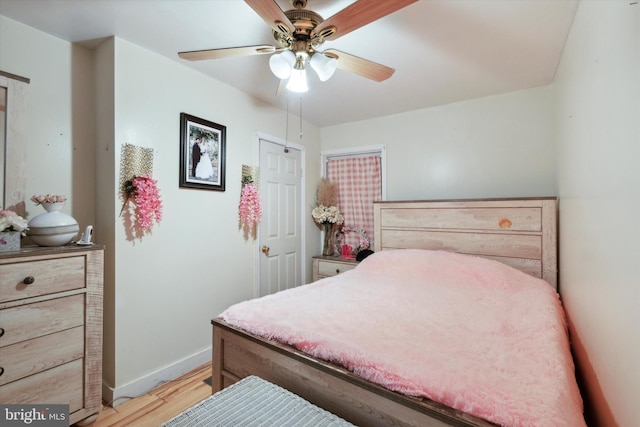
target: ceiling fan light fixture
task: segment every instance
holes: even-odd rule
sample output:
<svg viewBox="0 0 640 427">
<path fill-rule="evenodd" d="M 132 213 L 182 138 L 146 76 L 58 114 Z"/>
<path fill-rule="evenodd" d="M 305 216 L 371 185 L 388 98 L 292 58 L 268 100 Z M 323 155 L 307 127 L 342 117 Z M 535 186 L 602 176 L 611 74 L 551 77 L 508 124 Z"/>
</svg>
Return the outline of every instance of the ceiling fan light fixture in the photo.
<svg viewBox="0 0 640 427">
<path fill-rule="evenodd" d="M 335 72 L 337 67 L 337 59 L 328 57 L 320 52 L 315 52 L 311 57 L 309 62 L 311 66 L 317 74 L 320 80 L 324 82 L 331 78 Z"/>
<path fill-rule="evenodd" d="M 286 89 L 292 92 L 300 93 L 304 93 L 308 91 L 308 87 L 306 73 L 305 69 L 299 70 L 295 69 L 291 71 L 291 76 L 286 86 Z"/>
<path fill-rule="evenodd" d="M 290 77 L 292 69 L 296 61 L 295 54 L 290 50 L 286 50 L 279 54 L 272 55 L 269 60 L 270 69 L 277 78 L 282 79 L 286 79 Z"/>
<path fill-rule="evenodd" d="M 291 75 L 287 84 L 286 89 L 292 92 L 303 93 L 308 91 L 308 87 L 307 80 L 306 71 L 304 68 L 304 60 L 303 56 L 297 56 L 294 67 L 291 71 Z"/>
</svg>

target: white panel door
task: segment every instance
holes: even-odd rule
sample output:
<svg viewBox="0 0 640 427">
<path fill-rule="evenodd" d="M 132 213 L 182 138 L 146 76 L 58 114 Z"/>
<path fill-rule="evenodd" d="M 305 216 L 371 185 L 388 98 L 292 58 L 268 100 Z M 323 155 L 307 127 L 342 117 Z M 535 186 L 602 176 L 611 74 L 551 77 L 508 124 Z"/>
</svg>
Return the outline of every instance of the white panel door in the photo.
<svg viewBox="0 0 640 427">
<path fill-rule="evenodd" d="M 285 151 L 284 146 L 260 139 L 260 188 L 263 210 L 263 217 L 259 231 L 259 246 L 261 250 L 259 268 L 259 292 L 260 296 L 301 285 L 303 281 L 301 274 L 301 255 L 302 251 L 300 207 L 301 199 L 301 152 L 290 147 Z"/>
</svg>

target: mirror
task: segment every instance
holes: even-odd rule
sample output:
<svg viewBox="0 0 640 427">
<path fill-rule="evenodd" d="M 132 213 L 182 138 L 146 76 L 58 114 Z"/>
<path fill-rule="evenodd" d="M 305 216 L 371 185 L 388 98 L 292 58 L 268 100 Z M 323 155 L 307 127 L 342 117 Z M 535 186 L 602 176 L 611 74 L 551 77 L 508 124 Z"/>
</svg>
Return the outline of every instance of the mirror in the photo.
<svg viewBox="0 0 640 427">
<path fill-rule="evenodd" d="M 6 163 L 5 159 L 6 147 L 6 100 L 7 88 L 3 86 L 0 86 L 0 163 L 1 167 L 0 182 L 0 202 L 3 209 L 5 206 L 5 183 Z"/>
<path fill-rule="evenodd" d="M 0 70 L 0 201 L 3 209 L 10 209 L 22 216 L 26 216 L 25 199 L 26 177 L 27 139 L 27 89 L 30 79 Z"/>
</svg>

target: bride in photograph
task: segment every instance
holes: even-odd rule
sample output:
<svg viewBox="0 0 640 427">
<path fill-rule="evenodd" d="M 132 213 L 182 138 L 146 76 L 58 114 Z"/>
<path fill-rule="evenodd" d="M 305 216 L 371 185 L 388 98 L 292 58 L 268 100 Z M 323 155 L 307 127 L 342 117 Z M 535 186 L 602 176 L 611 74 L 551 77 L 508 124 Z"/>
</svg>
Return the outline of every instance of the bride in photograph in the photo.
<svg viewBox="0 0 640 427">
<path fill-rule="evenodd" d="M 210 179 L 213 175 L 214 171 L 209 153 L 210 144 L 209 144 L 207 139 L 203 138 L 199 143 L 201 156 L 195 170 L 195 174 L 196 178 L 205 179 Z"/>
</svg>

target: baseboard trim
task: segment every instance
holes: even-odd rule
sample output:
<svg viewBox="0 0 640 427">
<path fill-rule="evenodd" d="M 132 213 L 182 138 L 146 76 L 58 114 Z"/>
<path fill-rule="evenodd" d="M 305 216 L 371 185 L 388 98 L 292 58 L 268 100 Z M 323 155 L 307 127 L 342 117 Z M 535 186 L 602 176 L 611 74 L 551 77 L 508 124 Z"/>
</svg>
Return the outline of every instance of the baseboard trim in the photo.
<svg viewBox="0 0 640 427">
<path fill-rule="evenodd" d="M 208 347 L 207 349 L 183 359 L 136 380 L 115 388 L 106 385 L 103 380 L 102 389 L 102 399 L 105 405 L 115 407 L 126 402 L 130 398 L 139 396 L 144 394 L 155 388 L 163 382 L 170 381 L 212 360 L 212 348 Z"/>
</svg>

